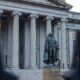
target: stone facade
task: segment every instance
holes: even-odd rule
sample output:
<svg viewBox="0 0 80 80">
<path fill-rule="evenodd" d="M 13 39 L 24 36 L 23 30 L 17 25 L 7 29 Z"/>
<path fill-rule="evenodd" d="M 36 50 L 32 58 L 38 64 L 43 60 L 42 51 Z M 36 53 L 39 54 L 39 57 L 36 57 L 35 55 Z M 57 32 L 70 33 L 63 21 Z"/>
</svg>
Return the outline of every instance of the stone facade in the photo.
<svg viewBox="0 0 80 80">
<path fill-rule="evenodd" d="M 20 80 L 31 80 L 31 79 L 35 80 L 40 79 L 38 80 L 43 80 L 43 69 L 45 65 L 43 62 L 44 50 L 45 43 L 46 37 L 49 33 L 53 33 L 56 40 L 58 41 L 59 45 L 59 55 L 58 55 L 60 62 L 60 66 L 59 64 L 60 71 L 69 69 L 71 65 L 73 52 L 75 39 L 75 35 L 76 31 L 80 29 L 80 13 L 72 12 L 68 10 L 70 10 L 72 6 L 68 4 L 64 1 L 63 2 L 59 0 L 58 1 L 46 0 L 39 0 L 41 1 L 36 0 L 18 1 L 19 0 L 15 1 L 9 0 L 8 1 L 4 0 L 5 1 L 0 1 L 0 46 L 2 54 L 4 65 L 4 66 L 6 70 L 19 76 Z"/>
</svg>

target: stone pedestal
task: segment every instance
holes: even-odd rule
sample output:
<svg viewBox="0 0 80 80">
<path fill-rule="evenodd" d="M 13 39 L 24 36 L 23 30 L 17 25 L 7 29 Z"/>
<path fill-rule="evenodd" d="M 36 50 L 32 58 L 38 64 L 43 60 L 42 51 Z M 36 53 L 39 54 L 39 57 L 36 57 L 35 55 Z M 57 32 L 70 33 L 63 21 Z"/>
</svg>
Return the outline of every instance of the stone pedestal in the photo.
<svg viewBox="0 0 80 80">
<path fill-rule="evenodd" d="M 61 70 L 57 68 L 53 69 L 55 68 L 44 68 L 43 73 L 43 80 L 61 80 L 60 71 Z"/>
<path fill-rule="evenodd" d="M 49 76 L 50 70 L 48 68 L 44 68 L 43 73 L 43 80 L 49 80 Z"/>
</svg>

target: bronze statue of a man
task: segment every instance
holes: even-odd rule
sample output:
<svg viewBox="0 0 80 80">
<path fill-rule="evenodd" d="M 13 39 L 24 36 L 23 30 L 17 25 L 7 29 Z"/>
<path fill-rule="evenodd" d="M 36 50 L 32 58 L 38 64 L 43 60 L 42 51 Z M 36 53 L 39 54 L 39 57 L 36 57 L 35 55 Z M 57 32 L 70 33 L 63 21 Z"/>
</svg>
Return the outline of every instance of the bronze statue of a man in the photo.
<svg viewBox="0 0 80 80">
<path fill-rule="evenodd" d="M 47 64 L 55 64 L 53 63 L 57 62 L 58 58 L 57 56 L 59 48 L 57 41 L 55 39 L 52 34 L 49 34 L 46 40 L 45 44 L 45 48 L 44 59 L 44 63 Z"/>
</svg>

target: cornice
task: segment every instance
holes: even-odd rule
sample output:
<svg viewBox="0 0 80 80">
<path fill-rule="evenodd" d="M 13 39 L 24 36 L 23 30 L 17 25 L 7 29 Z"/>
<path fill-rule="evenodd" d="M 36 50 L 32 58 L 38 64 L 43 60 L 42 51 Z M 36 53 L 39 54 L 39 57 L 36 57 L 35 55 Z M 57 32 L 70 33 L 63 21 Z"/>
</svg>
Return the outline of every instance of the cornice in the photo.
<svg viewBox="0 0 80 80">
<path fill-rule="evenodd" d="M 63 9 L 64 10 L 70 10 L 68 9 L 72 6 L 68 7 L 63 7 L 65 6 L 60 3 L 58 3 L 62 5 L 57 5 L 55 4 L 54 6 L 54 4 L 50 2 L 50 0 L 47 1 L 50 3 L 45 3 L 36 1 L 28 0 L 24 1 L 26 0 L 3 0 L 1 1 L 6 1 L 19 3 L 28 4 L 39 6 L 43 6 L 51 8 Z M 56 0 L 56 2 L 57 2 L 57 1 Z"/>
<path fill-rule="evenodd" d="M 73 6 L 62 0 L 47 0 L 54 3 L 55 2 L 56 3 L 64 6 L 65 9 L 66 7 L 69 11 Z"/>
</svg>

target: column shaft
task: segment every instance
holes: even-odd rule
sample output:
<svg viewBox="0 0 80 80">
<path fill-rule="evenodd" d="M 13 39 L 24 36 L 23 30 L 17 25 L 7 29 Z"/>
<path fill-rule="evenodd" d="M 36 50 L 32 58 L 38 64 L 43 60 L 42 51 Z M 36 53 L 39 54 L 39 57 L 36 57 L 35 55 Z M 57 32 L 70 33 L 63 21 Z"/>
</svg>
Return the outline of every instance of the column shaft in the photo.
<svg viewBox="0 0 80 80">
<path fill-rule="evenodd" d="M 63 69 L 67 68 L 67 57 L 66 53 L 67 55 L 66 48 L 66 26 L 65 22 L 66 24 L 66 19 L 62 19 L 61 32 L 61 52 L 62 56 L 61 60 L 62 58 L 61 62 L 62 68 L 65 68 Z"/>
<path fill-rule="evenodd" d="M 17 12 L 13 12 L 14 17 L 13 20 L 13 41 L 12 54 L 12 68 L 19 68 L 19 15 L 21 15 L 21 14 Z"/>
<path fill-rule="evenodd" d="M 36 68 L 36 15 L 33 15 L 32 13 L 31 18 L 31 68 Z"/>
<path fill-rule="evenodd" d="M 46 19 L 46 33 L 47 37 L 51 32 L 52 34 L 52 23 L 51 23 L 53 18 L 51 16 L 47 16 Z"/>
</svg>

